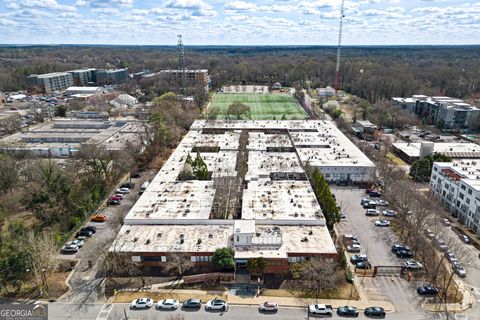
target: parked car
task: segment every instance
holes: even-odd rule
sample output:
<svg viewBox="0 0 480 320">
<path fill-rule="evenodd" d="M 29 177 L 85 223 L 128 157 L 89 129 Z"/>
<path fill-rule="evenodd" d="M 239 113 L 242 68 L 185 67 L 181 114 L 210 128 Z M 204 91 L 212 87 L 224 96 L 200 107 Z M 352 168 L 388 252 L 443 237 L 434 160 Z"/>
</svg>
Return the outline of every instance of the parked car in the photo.
<svg viewBox="0 0 480 320">
<path fill-rule="evenodd" d="M 390 221 L 386 220 L 379 220 L 375 221 L 375 226 L 383 227 L 387 227 L 390 226 Z"/>
<path fill-rule="evenodd" d="M 352 244 L 347 246 L 347 252 L 360 252 L 361 248 L 361 246 L 357 244 Z"/>
<path fill-rule="evenodd" d="M 445 241 L 438 238 L 436 238 L 436 245 L 441 251 L 446 252 L 448 250 L 448 246 L 447 246 Z"/>
<path fill-rule="evenodd" d="M 259 305 L 259 311 L 262 312 L 277 312 L 278 310 L 278 304 L 275 302 L 266 302 Z"/>
<path fill-rule="evenodd" d="M 179 301 L 174 299 L 165 299 L 163 300 L 159 300 L 156 306 L 156 309 L 161 309 L 174 310 L 178 308 L 179 306 Z"/>
<path fill-rule="evenodd" d="M 385 206 L 385 207 L 389 205 L 390 204 L 386 201 L 384 200 L 380 200 L 378 201 L 377 202 L 377 206 Z"/>
<path fill-rule="evenodd" d="M 386 315 L 384 308 L 380 307 L 367 307 L 364 312 L 365 316 L 370 317 L 385 317 Z"/>
<path fill-rule="evenodd" d="M 371 265 L 369 261 L 368 260 L 366 261 L 361 261 L 356 263 L 355 266 L 358 269 L 371 269 L 372 266 Z"/>
<path fill-rule="evenodd" d="M 308 308 L 308 312 L 311 314 L 315 314 L 331 316 L 333 313 L 333 309 L 331 305 L 321 304 L 310 304 Z"/>
<path fill-rule="evenodd" d="M 96 233 L 97 228 L 94 226 L 87 226 L 85 228 L 84 226 L 81 230 L 81 231 L 88 230 L 86 231 L 91 231 L 92 233 Z"/>
<path fill-rule="evenodd" d="M 131 176 L 131 178 L 136 178 L 137 179 L 141 177 L 141 174 L 137 172 L 135 174 L 134 172 Z"/>
<path fill-rule="evenodd" d="M 466 277 L 466 271 L 462 265 L 458 262 L 453 262 L 452 265 L 452 267 L 454 271 L 459 277 L 464 278 Z"/>
<path fill-rule="evenodd" d="M 75 245 L 79 247 L 79 248 L 83 247 L 83 246 L 85 242 L 84 240 L 76 239 L 74 240 L 73 240 L 67 243 L 67 245 Z"/>
<path fill-rule="evenodd" d="M 427 229 L 425 230 L 425 234 L 426 234 L 428 238 L 432 239 L 435 238 L 435 233 L 433 233 L 433 231 L 429 229 Z"/>
<path fill-rule="evenodd" d="M 382 195 L 382 193 L 378 191 L 371 191 L 369 194 L 370 197 L 381 197 Z"/>
<path fill-rule="evenodd" d="M 368 202 L 373 201 L 369 198 L 362 198 L 360 204 L 362 205 Z"/>
<path fill-rule="evenodd" d="M 205 309 L 208 310 L 218 310 L 227 311 L 228 309 L 228 305 L 226 301 L 216 298 L 212 300 L 211 300 L 206 303 Z"/>
<path fill-rule="evenodd" d="M 383 212 L 382 210 L 382 215 L 386 217 L 395 217 L 397 216 L 397 212 L 393 210 L 384 210 Z"/>
<path fill-rule="evenodd" d="M 120 188 L 116 190 L 116 193 L 125 194 L 129 193 L 130 191 L 130 189 L 128 188 Z"/>
<path fill-rule="evenodd" d="M 363 255 L 355 254 L 357 255 L 353 255 L 350 259 L 350 260 L 352 264 L 356 264 L 358 262 L 365 261 L 369 260 L 368 259 L 367 255 L 361 254 Z"/>
<path fill-rule="evenodd" d="M 371 201 L 367 202 L 362 205 L 364 209 L 375 209 L 377 205 L 378 204 L 374 201 Z"/>
<path fill-rule="evenodd" d="M 200 299 L 191 298 L 185 301 L 184 301 L 182 306 L 183 308 L 198 309 L 200 308 L 202 303 L 201 299 Z"/>
<path fill-rule="evenodd" d="M 366 216 L 377 216 L 379 215 L 379 211 L 374 209 L 367 209 L 366 212 Z"/>
<path fill-rule="evenodd" d="M 448 252 L 446 252 L 445 255 L 446 258 L 450 263 L 459 262 L 458 258 L 456 257 L 454 253 Z"/>
<path fill-rule="evenodd" d="M 414 257 L 413 253 L 409 250 L 399 250 L 396 252 L 396 256 L 399 258 L 412 258 Z"/>
<path fill-rule="evenodd" d="M 395 253 L 400 250 L 409 250 L 411 249 L 407 246 L 403 244 L 393 244 L 391 248 L 391 252 Z"/>
<path fill-rule="evenodd" d="M 126 182 L 128 183 L 124 183 L 119 187 L 124 188 L 130 189 L 134 188 L 135 184 L 130 182 Z"/>
<path fill-rule="evenodd" d="M 444 218 L 440 220 L 442 221 L 441 222 L 446 226 L 450 226 L 451 224 L 451 223 L 448 219 Z"/>
<path fill-rule="evenodd" d="M 123 200 L 124 198 L 125 197 L 121 194 L 116 194 L 114 195 L 109 199 L 114 200 Z"/>
<path fill-rule="evenodd" d="M 92 222 L 105 222 L 106 220 L 106 215 L 105 215 L 99 214 L 101 215 L 94 215 L 91 219 Z"/>
<path fill-rule="evenodd" d="M 422 264 L 415 260 L 409 260 L 404 263 L 404 268 L 408 270 L 418 270 L 423 268 Z"/>
<path fill-rule="evenodd" d="M 427 284 L 417 288 L 417 293 L 420 295 L 425 296 L 429 295 L 427 296 L 437 295 L 439 291 L 438 288 L 435 287 L 429 284 Z"/>
<path fill-rule="evenodd" d="M 78 238 L 82 236 L 87 237 L 91 237 L 93 234 L 93 232 L 88 230 L 80 230 L 80 231 L 76 233 L 76 238 Z"/>
<path fill-rule="evenodd" d="M 130 308 L 133 309 L 146 309 L 152 307 L 153 303 L 153 300 L 149 298 L 139 298 L 141 299 L 136 299 L 131 302 Z"/>
<path fill-rule="evenodd" d="M 109 200 L 108 204 L 111 205 L 120 205 L 121 203 L 121 201 L 119 200 L 118 200 L 113 199 Z"/>
<path fill-rule="evenodd" d="M 359 313 L 357 308 L 352 306 L 342 306 L 337 308 L 337 315 L 341 316 L 345 316 L 358 317 Z"/>
<path fill-rule="evenodd" d="M 467 236 L 463 234 L 462 234 L 459 236 L 460 238 L 464 243 L 469 244 L 470 242 L 470 238 Z"/>
<path fill-rule="evenodd" d="M 64 246 L 63 246 L 61 250 L 61 253 L 64 254 L 73 254 L 78 252 L 79 248 L 77 245 L 72 244 L 68 244 Z"/>
<path fill-rule="evenodd" d="M 346 219 L 346 216 L 344 212 L 340 212 L 340 219 Z"/>
</svg>

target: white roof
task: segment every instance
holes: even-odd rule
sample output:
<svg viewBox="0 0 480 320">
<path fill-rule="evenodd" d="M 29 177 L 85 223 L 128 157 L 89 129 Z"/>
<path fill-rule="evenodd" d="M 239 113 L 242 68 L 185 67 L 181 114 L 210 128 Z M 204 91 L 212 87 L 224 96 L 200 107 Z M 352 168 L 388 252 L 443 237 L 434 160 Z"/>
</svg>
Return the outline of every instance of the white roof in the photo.
<svg viewBox="0 0 480 320">
<path fill-rule="evenodd" d="M 437 143 L 434 143 L 434 153 L 439 153 L 444 154 L 452 158 L 479 157 L 480 157 L 480 146 L 476 144 L 472 143 L 446 143 L 441 142 Z M 393 143 L 392 145 L 396 148 L 400 150 L 410 157 L 420 157 L 420 151 L 421 143 Z M 428 143 L 432 145 L 432 142 Z"/>
<path fill-rule="evenodd" d="M 67 91 L 87 91 L 85 92 L 98 91 L 102 89 L 99 87 L 95 87 L 77 86 L 72 86 L 67 88 Z"/>
</svg>

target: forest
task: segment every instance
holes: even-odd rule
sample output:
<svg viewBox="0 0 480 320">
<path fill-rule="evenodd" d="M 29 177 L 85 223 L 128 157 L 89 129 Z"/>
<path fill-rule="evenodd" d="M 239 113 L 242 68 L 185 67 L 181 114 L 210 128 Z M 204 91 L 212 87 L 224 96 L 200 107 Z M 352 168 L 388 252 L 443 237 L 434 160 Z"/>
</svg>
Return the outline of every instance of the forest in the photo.
<svg viewBox="0 0 480 320">
<path fill-rule="evenodd" d="M 413 94 L 438 95 L 446 95 L 466 99 L 478 99 L 480 95 L 480 46 L 409 46 L 369 47 L 346 47 L 342 49 L 341 78 L 341 89 L 367 100 L 372 103 L 395 96 L 409 96 Z M 246 47 L 228 46 L 185 46 L 187 68 L 198 69 L 208 69 L 211 76 L 213 89 L 229 84 L 259 84 L 270 85 L 278 81 L 285 86 L 315 87 L 333 85 L 335 77 L 335 67 L 336 51 L 335 47 L 309 46 L 268 46 L 262 47 L 250 46 Z M 0 91 L 17 91 L 25 88 L 25 77 L 32 73 L 43 73 L 68 70 L 84 67 L 108 68 L 121 67 L 128 67 L 131 73 L 146 70 L 154 72 L 166 68 L 177 68 L 176 47 L 170 46 L 71 46 L 44 46 L 0 47 Z M 166 88 L 161 79 L 153 79 L 141 86 L 149 92 L 151 97 L 162 94 L 175 88 Z"/>
</svg>

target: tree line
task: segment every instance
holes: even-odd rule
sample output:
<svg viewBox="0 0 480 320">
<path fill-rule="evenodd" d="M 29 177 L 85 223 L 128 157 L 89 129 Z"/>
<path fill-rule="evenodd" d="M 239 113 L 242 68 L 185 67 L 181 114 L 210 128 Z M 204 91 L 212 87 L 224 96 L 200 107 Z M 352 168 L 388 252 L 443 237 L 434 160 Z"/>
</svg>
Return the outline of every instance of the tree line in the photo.
<svg viewBox="0 0 480 320">
<path fill-rule="evenodd" d="M 476 46 L 436 47 L 404 46 L 406 47 L 345 47 L 343 51 L 344 58 L 341 67 L 341 88 L 373 103 L 394 96 L 408 96 L 418 93 L 428 95 L 447 95 L 462 98 L 478 98 L 480 91 L 480 67 L 477 62 L 480 58 L 480 48 Z M 191 47 L 186 46 L 186 62 L 189 69 L 208 69 L 211 76 L 213 89 L 228 84 L 260 84 L 271 85 L 279 80 L 284 86 L 297 86 L 305 88 L 332 85 L 335 79 L 335 49 L 331 47 Z M 0 47 L 0 90 L 7 91 L 25 89 L 25 76 L 31 73 L 41 73 L 67 70 L 84 67 L 128 67 L 131 72 L 146 70 L 156 71 L 167 68 L 176 68 L 177 63 L 175 47 L 114 47 L 75 46 L 47 47 Z M 151 97 L 176 89 L 163 79 L 155 78 L 141 85 Z M 199 89 L 192 88 L 191 94 Z"/>
</svg>

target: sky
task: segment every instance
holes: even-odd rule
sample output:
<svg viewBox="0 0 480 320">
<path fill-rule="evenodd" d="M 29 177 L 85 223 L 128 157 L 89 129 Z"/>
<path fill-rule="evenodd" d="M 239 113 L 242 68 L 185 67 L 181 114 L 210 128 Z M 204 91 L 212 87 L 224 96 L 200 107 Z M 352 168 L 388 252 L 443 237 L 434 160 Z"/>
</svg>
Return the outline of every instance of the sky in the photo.
<svg viewBox="0 0 480 320">
<path fill-rule="evenodd" d="M 341 0 L 126 0 L 0 0 L 0 44 L 89 44 L 176 45 L 177 34 L 182 34 L 184 45 L 337 45 Z M 433 45 L 480 44 L 480 1 L 452 0 L 345 0 L 343 39 L 344 45 Z"/>
</svg>

